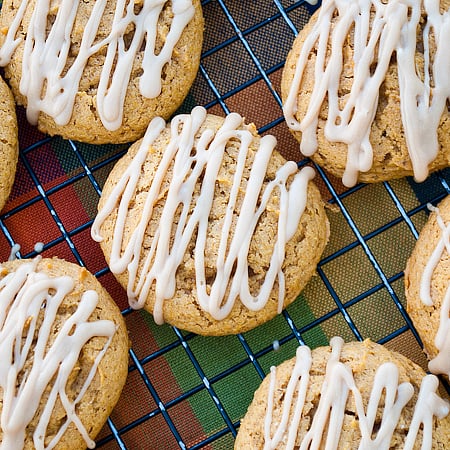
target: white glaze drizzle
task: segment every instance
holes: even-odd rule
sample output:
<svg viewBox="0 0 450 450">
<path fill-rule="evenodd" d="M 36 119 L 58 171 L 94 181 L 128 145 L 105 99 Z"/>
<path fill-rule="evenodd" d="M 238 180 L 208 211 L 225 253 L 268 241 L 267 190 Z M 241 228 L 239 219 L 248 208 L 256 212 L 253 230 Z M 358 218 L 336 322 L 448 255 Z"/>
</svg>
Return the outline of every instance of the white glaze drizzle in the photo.
<svg viewBox="0 0 450 450">
<path fill-rule="evenodd" d="M 450 41 L 450 12 L 439 13 L 439 0 L 390 0 L 386 5 L 380 0 L 324 0 L 320 10 L 318 20 L 305 40 L 298 58 L 294 78 L 283 109 L 288 126 L 293 130 L 302 131 L 301 150 L 308 157 L 317 151 L 317 128 L 320 109 L 326 96 L 328 101 L 328 116 L 324 130 L 325 138 L 331 142 L 341 142 L 348 146 L 347 162 L 342 182 L 349 187 L 357 182 L 358 173 L 367 171 L 372 167 L 373 153 L 369 138 L 371 127 L 378 105 L 380 87 L 385 78 L 391 57 L 395 51 L 397 57 L 401 114 L 406 141 L 416 180 L 421 182 L 428 176 L 428 165 L 436 158 L 439 147 L 437 136 L 437 127 L 450 95 L 450 53 L 447 48 Z M 339 83 L 343 68 L 343 46 L 350 30 L 354 26 L 353 48 L 354 52 L 353 83 L 343 108 L 339 107 Z M 313 48 L 318 48 L 314 72 L 315 81 L 305 116 L 298 121 L 295 117 L 300 86 L 309 55 Z M 420 18 L 422 5 L 428 16 L 423 32 L 424 46 L 425 74 L 423 82 L 417 72 L 415 60 L 417 24 Z M 431 63 L 429 44 L 431 29 L 438 48 Z M 331 53 L 326 64 L 327 48 L 331 42 Z M 370 10 L 375 9 L 375 16 L 371 24 Z M 376 68 L 371 76 L 371 66 L 376 60 Z M 333 19 L 336 24 L 332 27 L 332 18 L 337 11 L 338 17 Z"/>
<path fill-rule="evenodd" d="M 87 322 L 98 302 L 98 294 L 92 290 L 84 292 L 77 308 L 67 319 L 52 342 L 50 342 L 52 327 L 59 308 L 65 298 L 74 288 L 74 281 L 69 276 L 51 277 L 36 269 L 41 257 L 37 257 L 32 261 L 21 264 L 14 272 L 10 272 L 0 280 L 0 359 L 0 386 L 2 390 L 3 402 L 0 424 L 2 435 L 0 450 L 23 449 L 27 426 L 36 414 L 44 391 L 49 390 L 47 403 L 40 413 L 39 420 L 33 435 L 33 444 L 37 450 L 54 448 L 70 424 L 74 424 L 90 449 L 95 445 L 77 414 L 75 409 L 87 390 L 97 370 L 99 364 L 111 341 L 116 329 L 114 322 L 107 320 Z M 72 401 L 68 398 L 65 389 L 70 375 L 77 363 L 80 352 L 84 345 L 95 336 L 103 337 L 107 340 L 102 350 L 97 355 L 76 399 Z M 66 419 L 54 437 L 45 445 L 47 428 L 55 403 L 59 398 L 67 415 Z M 38 315 L 44 316 L 37 330 Z M 31 366 L 25 369 L 26 361 L 32 361 Z M 37 334 L 37 341 L 32 344 Z"/>
<path fill-rule="evenodd" d="M 168 35 L 160 52 L 156 54 L 157 23 L 162 10 L 168 0 L 144 0 L 142 9 L 135 14 L 133 1 L 117 0 L 111 31 L 100 43 L 95 41 L 101 19 L 107 3 L 106 0 L 95 0 L 93 10 L 85 27 L 78 54 L 64 75 L 63 71 L 66 67 L 71 43 L 71 34 L 74 27 L 79 2 L 68 0 L 60 0 L 55 21 L 47 35 L 47 18 L 53 6 L 51 0 L 37 0 L 25 40 L 20 87 L 20 92 L 27 97 L 27 117 L 31 123 L 36 124 L 41 111 L 52 117 L 58 125 L 64 125 L 69 122 L 82 75 L 89 58 L 106 47 L 106 58 L 101 71 L 96 98 L 96 106 L 101 120 L 106 129 L 113 131 L 121 126 L 123 115 L 123 106 L 133 64 L 137 54 L 145 43 L 142 65 L 143 72 L 139 81 L 140 93 L 147 98 L 155 98 L 161 93 L 161 73 L 164 65 L 170 61 L 174 48 L 186 26 L 192 18 L 195 10 L 190 0 L 172 0 L 173 17 Z M 7 65 L 22 39 L 16 36 L 29 0 L 22 0 L 9 30 L 4 43 L 0 50 L 0 65 Z M 132 25 L 135 29 L 131 43 L 127 48 L 124 39 L 125 33 Z"/>
<path fill-rule="evenodd" d="M 341 337 L 334 337 L 331 341 L 331 354 L 327 364 L 320 397 L 310 427 L 301 442 L 296 444 L 296 440 L 309 382 L 312 357 L 309 347 L 300 347 L 297 351 L 295 364 L 283 397 L 282 412 L 281 419 L 272 433 L 271 428 L 273 417 L 273 405 L 276 386 L 276 367 L 271 367 L 264 431 L 264 450 L 276 449 L 282 442 L 287 450 L 298 448 L 302 450 L 324 448 L 328 450 L 338 449 L 346 405 L 350 394 L 353 395 L 361 438 L 358 449 L 363 450 L 390 449 L 390 442 L 402 411 L 414 394 L 414 389 L 410 382 L 398 383 L 398 367 L 392 362 L 381 364 L 375 375 L 367 408 L 365 409 L 360 391 L 356 385 L 351 368 L 340 361 L 340 356 L 344 343 Z M 438 379 L 433 375 L 426 375 L 422 382 L 405 442 L 404 449 L 413 449 L 420 428 L 423 424 L 422 450 L 431 449 L 432 439 L 432 417 L 444 418 L 450 411 L 449 403 L 437 395 Z M 380 406 L 380 399 L 384 393 L 383 412 L 379 429 L 373 438 L 376 414 Z M 295 394 L 298 398 L 293 406 Z"/>
<path fill-rule="evenodd" d="M 264 188 L 263 183 L 270 158 L 277 140 L 269 135 L 262 137 L 252 165 L 239 216 L 232 228 L 232 220 L 239 191 L 243 187 L 242 178 L 250 145 L 254 138 L 248 129 L 239 129 L 244 119 L 236 113 L 229 114 L 218 131 L 204 130 L 194 147 L 194 138 L 207 117 L 204 107 L 195 107 L 190 115 L 178 115 L 171 121 L 171 137 L 147 193 L 141 217 L 123 251 L 124 229 L 130 202 L 135 194 L 141 171 L 151 144 L 161 132 L 165 125 L 163 119 L 156 119 L 150 124 L 139 150 L 96 217 L 91 230 L 93 239 L 100 242 L 103 238 L 100 231 L 103 221 L 118 207 L 110 258 L 110 268 L 113 273 L 129 272 L 128 295 L 132 308 L 143 308 L 153 283 L 156 294 L 154 313 L 156 323 L 163 323 L 163 302 L 174 295 L 176 288 L 176 273 L 192 237 L 196 233 L 195 263 L 196 293 L 200 306 L 218 320 L 226 318 L 237 298 L 249 309 L 258 310 L 264 307 L 277 281 L 278 283 L 278 309 L 282 310 L 285 288 L 282 268 L 286 244 L 296 231 L 306 204 L 307 183 L 314 177 L 314 170 L 308 166 L 299 171 L 295 162 L 289 161 L 279 168 L 274 179 Z M 205 270 L 205 250 L 208 222 L 214 196 L 215 185 L 229 139 L 239 140 L 239 152 L 218 248 L 215 278 L 208 295 Z M 268 270 L 259 292 L 255 297 L 250 292 L 248 274 L 248 255 L 250 243 L 259 219 L 266 209 L 270 196 L 277 191 L 280 198 L 277 238 Z M 158 228 L 140 272 L 138 268 L 146 229 L 152 218 L 153 207 L 160 197 L 162 183 L 171 164 L 173 172 Z M 193 206 L 194 191 L 202 175 L 200 195 Z M 172 236 L 172 225 L 180 207 L 182 211 L 177 220 L 176 229 Z M 287 180 L 292 180 L 288 189 Z M 187 213 L 192 206 L 192 213 Z"/>
<path fill-rule="evenodd" d="M 430 204 L 427 206 L 435 215 L 437 223 L 441 231 L 441 236 L 428 260 L 423 272 L 420 282 L 420 298 L 423 303 L 428 306 L 433 306 L 433 301 L 431 289 L 432 277 L 435 270 L 443 256 L 444 252 L 450 256 L 450 224 L 446 225 L 437 207 Z M 435 346 L 439 353 L 430 361 L 428 366 L 430 371 L 437 374 L 446 374 L 450 379 L 450 279 L 441 305 L 439 325 L 434 341 Z"/>
<path fill-rule="evenodd" d="M 16 259 L 17 259 L 16 255 L 19 251 L 20 253 L 21 248 L 20 244 L 16 243 L 11 247 L 11 249 L 10 254 L 8 258 L 8 261 L 12 261 Z"/>
</svg>

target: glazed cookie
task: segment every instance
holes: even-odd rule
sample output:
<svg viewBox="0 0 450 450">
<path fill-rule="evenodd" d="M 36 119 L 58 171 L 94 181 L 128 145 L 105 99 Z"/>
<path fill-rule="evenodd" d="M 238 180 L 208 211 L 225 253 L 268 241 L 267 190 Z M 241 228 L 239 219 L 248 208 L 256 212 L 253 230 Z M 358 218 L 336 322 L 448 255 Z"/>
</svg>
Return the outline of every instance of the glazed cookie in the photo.
<svg viewBox="0 0 450 450">
<path fill-rule="evenodd" d="M 421 448 L 446 449 L 450 440 L 450 428 L 449 403 L 437 395 L 438 379 L 433 375 L 428 375 L 418 366 L 403 356 L 371 341 L 344 343 L 341 338 L 336 337 L 331 340 L 331 347 L 321 347 L 312 351 L 306 346 L 299 347 L 295 357 L 277 367 L 273 367 L 256 392 L 240 427 L 235 444 L 235 449 L 274 449 L 278 450 L 316 448 L 363 449 L 417 449 Z"/>
<path fill-rule="evenodd" d="M 450 225 L 450 197 L 446 197 L 437 207 L 429 206 L 432 211 L 428 220 L 420 234 L 415 247 L 405 269 L 405 290 L 407 302 L 407 310 L 423 342 L 425 352 L 429 359 L 429 371 L 438 374 L 444 374 L 450 379 L 450 251 L 449 229 Z"/>
<path fill-rule="evenodd" d="M 319 191 L 312 181 L 315 172 L 309 166 L 299 171 L 295 162 L 287 162 L 275 149 L 276 141 L 273 136 L 259 137 L 254 125 L 245 125 L 242 117 L 235 113 L 223 118 L 207 114 L 205 108 L 197 107 L 189 114 L 176 116 L 168 125 L 160 118 L 151 123 L 143 140 L 134 144 L 112 170 L 104 187 L 99 204 L 99 212 L 92 227 L 92 237 L 100 242 L 110 268 L 127 291 L 132 308 L 144 308 L 153 313 L 156 323 L 166 323 L 203 335 L 222 335 L 243 332 L 271 319 L 296 298 L 314 272 L 328 238 L 328 222 Z"/>
<path fill-rule="evenodd" d="M 13 97 L 7 85 L 0 76 L 0 162 L 0 211 L 2 210 L 11 191 L 15 177 L 18 155 L 18 130 L 15 106 Z"/>
<path fill-rule="evenodd" d="M 128 338 L 123 318 L 116 305 L 94 276 L 79 266 L 60 259 L 43 259 L 39 257 L 32 260 L 15 260 L 0 265 L 0 356 L 0 449 L 23 448 L 29 450 L 36 448 L 74 449 L 93 448 L 93 440 L 107 419 L 118 399 L 127 376 L 128 362 Z"/>
<path fill-rule="evenodd" d="M 302 153 L 342 180 L 346 186 L 352 186 L 358 182 L 377 182 L 412 175 L 420 182 L 431 172 L 448 166 L 450 155 L 450 117 L 448 107 L 450 92 L 447 73 L 450 13 L 449 0 L 379 1 L 325 0 L 297 37 L 287 58 L 282 78 L 283 109 L 287 125 L 299 142 Z"/>
<path fill-rule="evenodd" d="M 5 72 L 17 102 L 26 106 L 28 120 L 45 133 L 94 144 L 130 142 L 142 137 L 151 119 L 157 116 L 169 118 L 184 100 L 195 78 L 199 65 L 203 34 L 203 19 L 200 0 L 176 0 L 168 1 L 142 0 L 122 2 L 115 0 L 100 2 L 92 0 L 77 2 L 66 0 L 46 2 L 42 0 L 4 0 L 0 15 L 0 65 L 6 66 Z"/>
</svg>

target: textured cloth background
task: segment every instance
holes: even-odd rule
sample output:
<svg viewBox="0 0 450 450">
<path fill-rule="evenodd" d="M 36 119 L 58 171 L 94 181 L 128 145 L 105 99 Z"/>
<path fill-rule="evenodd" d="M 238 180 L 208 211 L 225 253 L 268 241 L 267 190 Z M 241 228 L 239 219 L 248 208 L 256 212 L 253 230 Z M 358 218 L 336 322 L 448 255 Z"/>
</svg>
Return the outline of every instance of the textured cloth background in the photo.
<svg viewBox="0 0 450 450">
<path fill-rule="evenodd" d="M 44 242 L 44 256 L 57 256 L 83 264 L 96 275 L 124 311 L 132 343 L 129 378 L 121 399 L 99 438 L 99 447 L 109 449 L 166 449 L 187 448 L 231 449 L 239 422 L 263 376 L 272 365 L 294 356 L 296 347 L 303 342 L 313 347 L 327 343 L 332 336 L 341 335 L 345 340 L 371 338 L 403 353 L 425 367 L 426 362 L 404 311 L 403 270 L 417 235 L 427 218 L 426 202 L 436 202 L 446 194 L 446 184 L 450 179 L 448 171 L 434 175 L 420 186 L 408 179 L 345 190 L 338 180 L 320 173 L 315 178 L 329 207 L 331 238 L 318 272 L 297 301 L 273 321 L 241 336 L 206 338 L 184 333 L 169 326 L 156 326 L 151 316 L 144 312 L 129 311 L 125 293 L 109 272 L 99 246 L 90 237 L 90 225 L 95 215 L 99 192 L 110 170 L 127 146 L 89 146 L 44 136 L 26 122 L 23 110 L 19 109 L 20 159 L 15 185 L 8 203 L 0 216 L 0 260 L 8 259 L 13 244 L 20 244 L 19 257 L 33 257 L 36 242 Z M 281 153 L 289 159 L 301 160 L 297 143 L 289 133 L 282 117 L 279 93 L 282 66 L 295 35 L 308 18 L 311 10 L 301 2 L 261 0 L 244 1 L 204 1 L 205 39 L 201 70 L 181 111 L 189 111 L 196 104 L 204 105 L 212 112 L 222 115 L 230 111 L 237 111 L 260 129 L 277 137 Z"/>
</svg>

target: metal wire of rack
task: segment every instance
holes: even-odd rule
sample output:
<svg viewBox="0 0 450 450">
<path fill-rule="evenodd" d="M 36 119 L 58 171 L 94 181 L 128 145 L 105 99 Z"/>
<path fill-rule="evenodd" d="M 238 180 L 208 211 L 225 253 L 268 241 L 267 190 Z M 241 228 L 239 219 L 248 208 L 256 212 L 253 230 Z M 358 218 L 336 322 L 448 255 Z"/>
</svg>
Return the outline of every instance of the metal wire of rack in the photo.
<svg viewBox="0 0 450 450">
<path fill-rule="evenodd" d="M 156 327 L 147 314 L 129 309 L 123 292 L 114 280 L 96 246 L 88 237 L 95 211 L 92 199 L 97 199 L 109 171 L 128 146 L 91 146 L 42 135 L 27 124 L 23 112 L 19 110 L 19 121 L 22 131 L 19 170 L 11 199 L 0 216 L 0 255 L 5 260 L 13 247 L 17 257 L 34 257 L 37 252 L 29 242 L 43 241 L 45 255 L 59 256 L 77 262 L 92 271 L 107 288 L 121 307 L 130 331 L 131 340 L 129 378 L 123 396 L 98 439 L 97 447 L 108 449 L 231 449 L 241 420 L 255 390 L 271 365 L 293 356 L 299 344 L 320 345 L 337 332 L 347 339 L 364 339 L 369 337 L 383 344 L 399 346 L 408 354 L 420 359 L 420 341 L 405 310 L 402 286 L 404 262 L 426 218 L 427 202 L 436 203 L 449 193 L 450 172 L 446 170 L 434 174 L 420 186 L 409 179 L 345 189 L 317 166 L 317 180 L 332 211 L 332 240 L 305 295 L 317 298 L 317 306 L 306 308 L 301 299 L 264 327 L 264 334 L 253 332 L 222 338 L 203 338 L 168 326 Z M 244 2 L 229 0 L 203 0 L 206 27 L 204 48 L 198 77 L 182 109 L 188 110 L 195 104 L 202 104 L 209 110 L 224 114 L 234 110 L 255 121 L 260 132 L 275 134 L 289 156 L 296 155 L 297 147 L 284 126 L 278 87 L 282 67 L 295 35 L 316 7 L 302 1 L 282 0 L 263 0 Z M 74 199 L 82 206 L 68 215 L 66 205 Z M 361 286 L 354 282 L 365 270 L 370 274 Z M 357 257 L 362 267 L 351 267 L 351 261 Z M 333 237 L 333 227 L 346 230 Z M 374 199 L 373 204 L 364 203 L 367 196 Z M 299 158 L 300 164 L 310 163 Z M 18 251 L 14 244 L 22 244 Z"/>
</svg>

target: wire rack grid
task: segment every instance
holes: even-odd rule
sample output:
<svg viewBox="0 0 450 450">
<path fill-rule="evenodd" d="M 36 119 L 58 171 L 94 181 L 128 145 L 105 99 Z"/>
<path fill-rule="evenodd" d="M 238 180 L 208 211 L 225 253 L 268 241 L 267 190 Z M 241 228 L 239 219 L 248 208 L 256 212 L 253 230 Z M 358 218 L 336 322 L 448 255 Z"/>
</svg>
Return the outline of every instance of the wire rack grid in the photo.
<svg viewBox="0 0 450 450">
<path fill-rule="evenodd" d="M 59 256 L 83 265 L 93 272 L 117 301 L 126 319 L 131 339 L 129 378 L 122 397 L 98 439 L 97 447 L 107 449 L 231 449 L 240 423 L 256 388 L 271 366 L 293 356 L 299 343 L 314 346 L 327 343 L 332 336 L 339 334 L 347 340 L 369 338 L 400 350 L 425 366 L 420 341 L 405 310 L 403 290 L 403 268 L 427 216 L 427 202 L 436 203 L 449 193 L 450 172 L 446 170 L 432 175 L 421 186 L 408 179 L 346 189 L 318 167 L 316 181 L 330 207 L 331 239 L 314 278 L 299 299 L 278 317 L 257 330 L 240 335 L 220 338 L 203 338 L 166 325 L 156 327 L 147 313 L 129 309 L 124 293 L 109 271 L 97 245 L 90 238 L 89 234 L 102 186 L 111 168 L 127 149 L 126 145 L 97 147 L 45 136 L 27 124 L 23 111 L 19 109 L 20 157 L 16 181 L 9 202 L 0 216 L 0 256 L 6 260 L 12 251 L 19 258 L 34 257 L 37 253 L 32 242 L 42 242 L 44 256 Z M 278 139 L 280 151 L 304 164 L 310 162 L 300 157 L 297 144 L 287 130 L 282 116 L 279 86 L 283 64 L 294 38 L 316 7 L 302 1 L 263 0 L 243 2 L 230 0 L 204 0 L 205 32 L 204 47 L 198 76 L 181 110 L 189 111 L 194 104 L 203 104 L 208 110 L 221 114 L 236 111 L 255 122 L 260 132 L 274 134 Z"/>
</svg>

